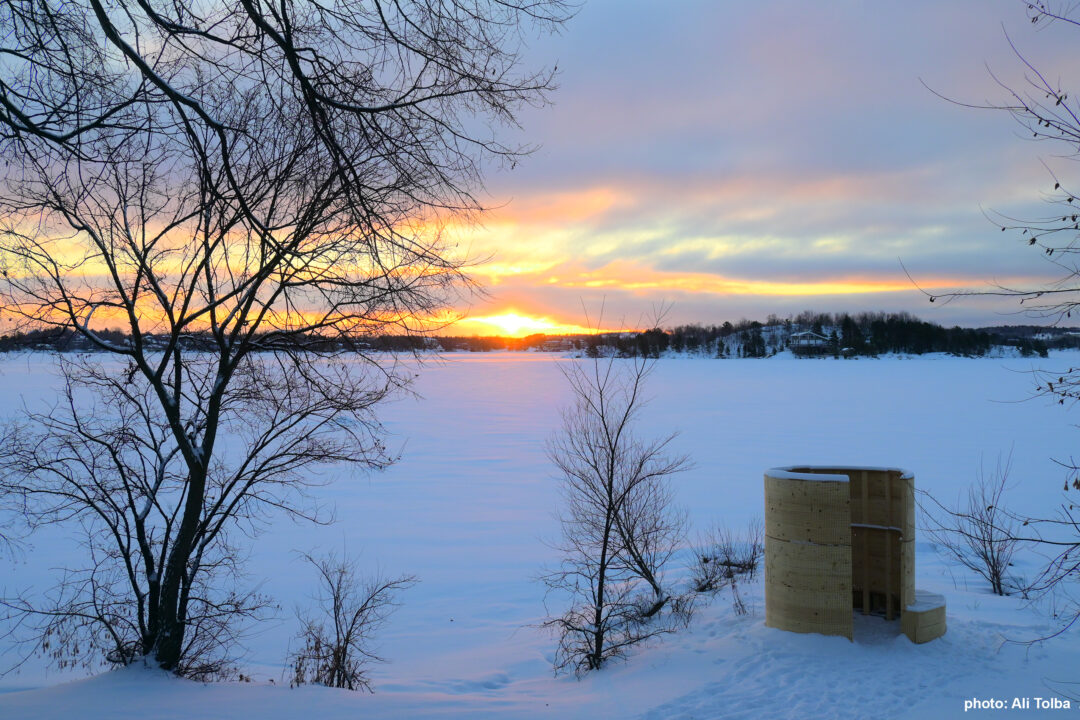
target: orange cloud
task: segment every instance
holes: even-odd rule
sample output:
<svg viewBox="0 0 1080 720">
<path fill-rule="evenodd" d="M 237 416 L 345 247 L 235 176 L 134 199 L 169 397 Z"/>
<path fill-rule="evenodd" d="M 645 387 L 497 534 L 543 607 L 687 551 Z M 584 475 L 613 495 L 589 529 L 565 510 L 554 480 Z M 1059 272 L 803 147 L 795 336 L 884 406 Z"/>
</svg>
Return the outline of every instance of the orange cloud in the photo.
<svg viewBox="0 0 1080 720">
<path fill-rule="evenodd" d="M 636 201 L 635 193 L 626 188 L 609 185 L 602 185 L 573 191 L 564 191 L 535 194 L 525 198 L 515 199 L 505 205 L 490 209 L 484 216 L 484 225 L 490 227 L 505 225 L 564 225 L 581 223 L 606 215 L 612 211 L 629 205 Z"/>
<path fill-rule="evenodd" d="M 661 295 L 666 291 L 720 295 L 807 296 L 861 294 L 912 291 L 916 289 L 911 280 L 898 271 L 887 276 L 875 276 L 871 274 L 828 274 L 816 279 L 781 281 L 722 275 L 714 273 L 659 270 L 644 262 L 631 260 L 615 260 L 593 270 L 571 261 L 549 268 L 539 273 L 522 273 L 516 280 L 516 286 L 528 285 L 572 289 L 598 289 L 609 288 Z M 936 275 L 919 277 L 920 286 L 933 290 L 962 287 L 971 283 L 971 278 Z"/>
</svg>

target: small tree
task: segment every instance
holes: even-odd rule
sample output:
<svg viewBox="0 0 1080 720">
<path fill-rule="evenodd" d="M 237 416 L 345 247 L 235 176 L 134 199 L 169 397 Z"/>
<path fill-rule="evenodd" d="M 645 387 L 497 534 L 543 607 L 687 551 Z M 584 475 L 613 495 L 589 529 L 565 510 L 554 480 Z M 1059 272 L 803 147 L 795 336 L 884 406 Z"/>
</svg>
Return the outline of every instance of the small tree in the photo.
<svg viewBox="0 0 1080 720">
<path fill-rule="evenodd" d="M 318 559 L 308 555 L 303 556 L 318 572 L 318 589 L 315 598 L 317 610 L 315 617 L 297 612 L 303 627 L 297 637 L 302 643 L 301 649 L 291 654 L 294 686 L 310 683 L 345 689 L 372 691 L 371 681 L 367 673 L 369 663 L 386 661 L 375 653 L 372 644 L 373 637 L 398 606 L 396 594 L 418 582 L 415 577 L 406 575 L 391 579 L 380 576 L 362 578 L 354 560 L 330 555 Z"/>
<path fill-rule="evenodd" d="M 573 394 L 573 404 L 563 412 L 563 429 L 551 439 L 547 452 L 563 478 L 561 565 L 541 578 L 549 590 L 570 597 L 571 608 L 544 623 L 559 639 L 554 665 L 557 673 L 571 669 L 579 675 L 602 667 L 610 658 L 623 657 L 630 647 L 675 628 L 661 612 L 672 599 L 664 584 L 663 570 L 681 541 L 685 517 L 674 510 L 668 477 L 689 467 L 687 457 L 665 454 L 674 434 L 648 442 L 634 436 L 633 425 L 644 403 L 642 391 L 654 363 L 642 357 L 625 360 L 609 358 L 571 364 L 564 372 Z"/>
<path fill-rule="evenodd" d="M 987 580 L 996 595 L 1005 595 L 1009 586 L 1008 569 L 1019 542 L 1017 532 L 1019 524 L 1014 515 L 1001 506 L 1011 466 L 1011 458 L 1002 463 L 1000 457 L 995 470 L 989 477 L 980 469 L 976 482 L 969 487 L 966 504 L 956 508 L 948 508 L 923 490 L 921 494 L 931 502 L 919 504 L 931 524 L 927 531 L 934 540 L 961 564 Z"/>
</svg>

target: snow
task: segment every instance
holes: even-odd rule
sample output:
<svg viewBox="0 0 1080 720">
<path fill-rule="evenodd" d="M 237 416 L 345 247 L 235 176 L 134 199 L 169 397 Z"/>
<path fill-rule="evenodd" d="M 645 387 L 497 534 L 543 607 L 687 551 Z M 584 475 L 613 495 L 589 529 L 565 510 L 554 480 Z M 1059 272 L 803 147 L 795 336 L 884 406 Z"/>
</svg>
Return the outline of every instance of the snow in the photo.
<svg viewBox="0 0 1080 720">
<path fill-rule="evenodd" d="M 457 354 L 416 369 L 418 398 L 401 398 L 382 412 L 403 461 L 384 473 L 363 477 L 327 476 L 318 496 L 335 504 L 338 523 L 325 528 L 281 520 L 253 542 L 249 579 L 281 604 L 279 615 L 248 636 L 244 670 L 255 682 L 199 685 L 137 666 L 78 680 L 31 661 L 20 674 L 0 678 L 0 718 L 296 718 L 743 718 L 965 718 L 964 700 L 1031 698 L 1031 709 L 1010 711 L 1011 717 L 1056 715 L 1062 711 L 1036 709 L 1034 699 L 1068 691 L 1080 661 L 1080 650 L 1071 634 L 1024 645 L 1059 629 L 1058 605 L 992 596 L 985 582 L 937 552 L 925 534 L 917 536 L 916 584 L 947 601 L 948 633 L 934 642 L 916 646 L 899 634 L 898 623 L 856 615 L 855 641 L 765 628 L 761 579 L 739 588 L 752 614 L 735 616 L 727 589 L 699 610 L 690 626 L 581 681 L 550 673 L 554 642 L 535 626 L 545 615 L 543 589 L 534 578 L 555 560 L 557 485 L 543 447 L 568 396 L 558 365 L 576 361 L 540 353 Z M 671 358 L 660 361 L 648 387 L 653 399 L 639 426 L 642 435 L 681 431 L 672 450 L 690 454 L 696 466 L 676 479 L 676 492 L 692 523 L 691 537 L 719 521 L 737 530 L 762 513 L 762 476 L 768 468 L 783 466 L 888 466 L 910 468 L 918 488 L 932 491 L 947 506 L 963 496 L 981 466 L 1012 452 L 1011 506 L 1021 512 L 1050 514 L 1062 498 L 1063 473 L 1051 458 L 1068 456 L 1075 439 L 1074 413 L 1032 395 L 1034 367 L 1063 368 L 1080 363 L 1078 354 L 1056 354 L 1046 360 L 928 357 L 869 360 L 718 360 Z M 375 695 L 288 685 L 283 661 L 297 626 L 292 609 L 310 602 L 313 575 L 297 553 L 345 549 L 369 568 L 420 576 L 380 635 L 379 653 L 391 661 L 373 670 Z M 0 594 L 45 586 L 71 550 L 61 531 L 49 529 L 21 557 L 0 563 Z M 49 399 L 57 386 L 44 357 L 27 354 L 0 359 L 0 407 L 36 406 Z M 1031 576 L 1037 559 L 1025 554 L 1013 570 Z"/>
<path fill-rule="evenodd" d="M 801 480 L 816 482 L 849 482 L 849 477 L 844 474 L 836 474 L 836 471 L 898 472 L 902 478 L 912 478 L 912 472 L 899 468 L 871 466 L 842 466 L 799 465 L 793 466 L 773 468 L 766 471 L 767 475 L 776 479 Z"/>
<path fill-rule="evenodd" d="M 916 612 L 924 612 L 942 607 L 946 603 L 944 595 L 916 589 L 915 594 L 915 602 L 906 606 L 905 610 Z"/>
</svg>

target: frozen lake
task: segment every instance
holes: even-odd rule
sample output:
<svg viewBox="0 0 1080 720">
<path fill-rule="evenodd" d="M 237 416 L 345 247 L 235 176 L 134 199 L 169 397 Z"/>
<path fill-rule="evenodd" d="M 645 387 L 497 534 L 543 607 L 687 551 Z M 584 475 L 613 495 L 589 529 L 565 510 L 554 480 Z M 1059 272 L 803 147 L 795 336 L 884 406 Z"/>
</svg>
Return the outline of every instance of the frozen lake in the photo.
<svg viewBox="0 0 1080 720">
<path fill-rule="evenodd" d="M 421 583 L 400 597 L 404 604 L 381 635 L 381 653 L 392 662 L 374 670 L 377 698 L 416 698 L 427 694 L 498 697 L 500 689 L 518 682 L 518 701 L 534 679 L 550 676 L 551 639 L 530 626 L 544 616 L 543 590 L 534 577 L 557 556 L 544 541 L 556 539 L 557 482 L 544 452 L 545 441 L 560 424 L 559 411 L 569 396 L 559 365 L 576 361 L 543 353 L 452 354 L 416 369 L 415 398 L 401 398 L 385 406 L 381 415 L 404 459 L 388 471 L 373 475 L 328 477 L 333 483 L 314 492 L 336 506 L 338 523 L 324 528 L 281 521 L 255 540 L 249 565 L 252 580 L 281 603 L 280 617 L 249 637 L 248 668 L 257 679 L 281 681 L 289 641 L 296 629 L 292 607 L 307 600 L 312 574 L 296 553 L 347 549 L 369 567 L 419 576 Z M 1067 457 L 1075 441 L 1074 415 L 1045 399 L 1028 400 L 1034 388 L 1031 368 L 1076 365 L 1079 355 L 1053 355 L 1047 360 L 928 357 L 842 360 L 798 360 L 782 356 L 766 360 L 662 359 L 647 386 L 651 401 L 637 430 L 644 436 L 679 431 L 672 450 L 690 455 L 695 467 L 674 479 L 678 502 L 690 512 L 691 536 L 719 520 L 738 528 L 762 512 L 762 473 L 771 466 L 796 464 L 900 466 L 915 472 L 916 485 L 951 503 L 975 477 L 980 463 L 992 468 L 999 454 L 1013 453 L 1013 508 L 1048 513 L 1061 498 L 1063 474 L 1051 457 Z M 21 355 L 0 360 L 0 406 L 8 408 L 49 398 L 54 382 L 42 357 Z M 46 584 L 50 568 L 64 562 L 65 544 L 42 536 L 21 563 L 0 565 L 0 582 L 6 590 Z M 0 680 L 10 688 L 57 681 L 32 665 L 21 675 Z"/>
</svg>

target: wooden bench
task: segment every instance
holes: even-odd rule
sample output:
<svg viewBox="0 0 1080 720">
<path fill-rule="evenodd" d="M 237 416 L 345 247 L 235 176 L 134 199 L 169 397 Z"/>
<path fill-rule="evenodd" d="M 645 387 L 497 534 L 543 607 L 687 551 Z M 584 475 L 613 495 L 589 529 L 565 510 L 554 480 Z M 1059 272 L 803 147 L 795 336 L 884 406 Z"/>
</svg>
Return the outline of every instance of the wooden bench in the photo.
<svg viewBox="0 0 1080 720">
<path fill-rule="evenodd" d="M 901 616 L 901 625 L 903 633 L 913 642 L 917 644 L 926 643 L 943 635 L 946 630 L 945 598 L 941 595 L 920 590 L 915 590 L 915 602 L 906 606 L 903 610 Z"/>
</svg>

